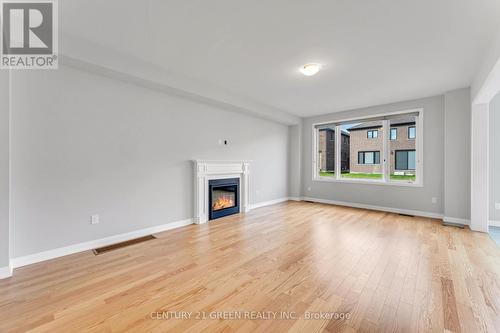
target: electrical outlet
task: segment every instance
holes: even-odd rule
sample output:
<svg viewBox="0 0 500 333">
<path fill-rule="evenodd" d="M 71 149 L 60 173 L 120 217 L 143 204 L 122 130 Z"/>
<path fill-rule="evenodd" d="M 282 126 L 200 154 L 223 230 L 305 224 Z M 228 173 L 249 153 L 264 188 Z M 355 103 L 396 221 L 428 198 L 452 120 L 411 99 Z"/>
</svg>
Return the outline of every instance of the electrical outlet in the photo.
<svg viewBox="0 0 500 333">
<path fill-rule="evenodd" d="M 307 187 L 307 191 L 311 191 L 311 187 Z"/>
<path fill-rule="evenodd" d="M 438 199 L 436 198 L 438 197 L 432 197 L 432 201 L 431 199 L 432 204 L 437 204 Z"/>
<path fill-rule="evenodd" d="M 500 210 L 500 203 L 495 203 L 495 208 L 496 210 Z"/>
<path fill-rule="evenodd" d="M 98 224 L 99 222 L 99 215 L 93 215 L 92 214 L 90 223 L 93 224 Z"/>
</svg>

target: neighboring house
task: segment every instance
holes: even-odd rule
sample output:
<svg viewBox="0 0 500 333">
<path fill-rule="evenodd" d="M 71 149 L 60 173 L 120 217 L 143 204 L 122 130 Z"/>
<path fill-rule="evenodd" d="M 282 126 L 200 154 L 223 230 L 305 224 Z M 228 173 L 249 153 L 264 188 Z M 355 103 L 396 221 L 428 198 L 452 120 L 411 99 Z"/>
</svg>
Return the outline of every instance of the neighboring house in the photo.
<svg viewBox="0 0 500 333">
<path fill-rule="evenodd" d="M 333 172 L 335 171 L 335 131 L 330 128 L 319 129 L 319 163 L 320 171 Z M 350 165 L 350 134 L 346 131 L 342 131 L 341 154 L 341 172 L 348 172 Z"/>
<path fill-rule="evenodd" d="M 363 123 L 349 128 L 350 136 L 350 172 L 355 173 L 382 173 L 382 166 L 383 158 L 382 154 L 383 146 L 383 127 L 381 121 Z M 390 174 L 399 173 L 408 175 L 415 174 L 416 164 L 415 142 L 416 134 L 415 122 L 409 119 L 407 120 L 399 120 L 391 122 L 389 147 L 390 155 Z"/>
</svg>

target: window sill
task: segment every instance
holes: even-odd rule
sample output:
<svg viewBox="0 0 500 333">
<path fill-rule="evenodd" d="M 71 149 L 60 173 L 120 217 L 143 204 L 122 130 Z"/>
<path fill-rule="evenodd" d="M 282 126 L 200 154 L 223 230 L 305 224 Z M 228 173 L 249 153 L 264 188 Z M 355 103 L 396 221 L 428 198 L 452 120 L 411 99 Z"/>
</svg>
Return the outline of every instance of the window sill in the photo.
<svg viewBox="0 0 500 333">
<path fill-rule="evenodd" d="M 326 177 L 318 177 L 313 179 L 313 181 L 319 182 L 342 183 L 358 184 L 365 185 L 375 185 L 390 186 L 411 187 L 415 187 L 420 188 L 424 186 L 421 183 L 399 182 L 394 181 L 390 182 L 372 180 L 365 180 L 361 179 L 357 180 L 353 179 L 333 179 Z"/>
</svg>

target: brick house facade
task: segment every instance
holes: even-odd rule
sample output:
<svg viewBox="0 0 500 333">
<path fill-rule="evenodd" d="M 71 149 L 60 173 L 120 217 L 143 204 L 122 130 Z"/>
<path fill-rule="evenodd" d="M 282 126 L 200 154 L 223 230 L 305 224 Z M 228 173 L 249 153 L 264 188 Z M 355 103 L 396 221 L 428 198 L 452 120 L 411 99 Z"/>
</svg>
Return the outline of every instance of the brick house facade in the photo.
<svg viewBox="0 0 500 333">
<path fill-rule="evenodd" d="M 350 172 L 355 173 L 382 173 L 384 134 L 383 127 L 381 122 L 368 122 L 353 127 L 349 129 L 350 135 Z M 392 174 L 396 173 L 415 174 L 415 139 L 416 135 L 415 122 L 407 120 L 405 121 L 400 120 L 391 122 L 389 146 L 390 172 Z"/>
<path fill-rule="evenodd" d="M 329 128 L 319 129 L 319 147 L 318 151 L 319 165 L 320 171 L 335 172 L 335 131 Z M 350 165 L 350 136 L 348 132 L 344 131 L 342 132 L 341 153 L 341 168 L 342 172 L 348 172 Z"/>
<path fill-rule="evenodd" d="M 396 139 L 389 140 L 389 157 L 391 174 L 398 172 L 403 172 L 407 175 L 410 174 L 414 175 L 416 171 L 416 143 L 416 133 L 415 122 L 411 122 L 413 123 L 399 124 L 396 126 L 392 126 L 391 129 L 395 129 L 397 133 Z M 398 163 L 401 165 L 396 165 L 396 154 L 398 154 L 400 160 L 405 157 L 400 155 L 404 152 L 413 152 L 413 165 L 406 165 L 406 169 L 404 164 L 408 164 L 408 162 L 404 163 Z M 415 136 L 412 138 L 409 137 L 410 128 L 414 128 L 413 129 Z"/>
<path fill-rule="evenodd" d="M 354 129 L 349 129 L 351 139 L 350 150 L 351 161 L 350 162 L 350 171 L 354 173 L 382 173 L 382 167 L 380 163 L 368 164 L 364 164 L 358 163 L 359 153 L 378 152 L 380 160 L 383 146 L 383 136 L 382 125 L 378 126 L 374 126 L 366 128 Z M 368 131 L 372 131 L 372 133 L 377 133 L 377 137 L 368 138 Z"/>
</svg>

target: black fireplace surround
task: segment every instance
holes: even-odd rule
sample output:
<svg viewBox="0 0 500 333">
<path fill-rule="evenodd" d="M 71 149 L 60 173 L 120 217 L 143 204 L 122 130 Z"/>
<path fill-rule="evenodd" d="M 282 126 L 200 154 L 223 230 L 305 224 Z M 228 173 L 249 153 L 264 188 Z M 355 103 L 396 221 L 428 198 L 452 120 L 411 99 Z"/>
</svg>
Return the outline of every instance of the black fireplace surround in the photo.
<svg viewBox="0 0 500 333">
<path fill-rule="evenodd" d="M 233 178 L 229 179 L 223 179 L 209 180 L 209 220 L 215 219 L 229 215 L 239 213 L 240 209 L 239 190 L 239 178 Z"/>
</svg>

